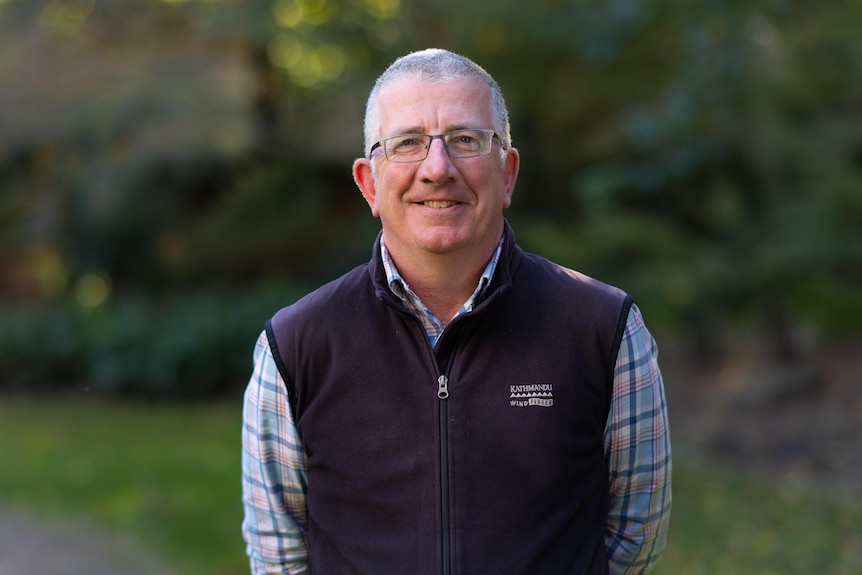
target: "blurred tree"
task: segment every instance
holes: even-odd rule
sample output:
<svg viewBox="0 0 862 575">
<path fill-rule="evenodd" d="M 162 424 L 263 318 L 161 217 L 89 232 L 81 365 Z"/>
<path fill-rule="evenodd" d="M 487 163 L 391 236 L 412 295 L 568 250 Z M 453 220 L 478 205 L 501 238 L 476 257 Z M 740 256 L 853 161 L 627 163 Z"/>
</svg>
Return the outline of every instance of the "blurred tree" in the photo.
<svg viewBox="0 0 862 575">
<path fill-rule="evenodd" d="M 649 307 L 668 310 L 694 330 L 701 355 L 709 353 L 727 320 L 760 318 L 778 356 L 796 353 L 793 324 L 804 319 L 828 328 L 856 329 L 862 308 L 858 292 L 862 278 L 859 225 L 862 172 L 860 161 L 862 52 L 853 32 L 862 25 L 862 8 L 847 2 L 723 2 L 619 1 L 578 3 L 536 2 L 528 12 L 513 2 L 498 3 L 492 17 L 480 20 L 483 6 L 460 7 L 439 3 L 423 17 L 442 42 L 469 43 L 506 86 L 514 108 L 516 142 L 521 144 L 524 160 L 519 196 L 522 240 L 570 264 L 628 287 Z"/>
<path fill-rule="evenodd" d="M 683 327 L 701 357 L 714 354 L 724 327 L 737 321 L 759 324 L 778 357 L 798 353 L 797 330 L 805 322 L 829 334 L 858 330 L 862 315 L 862 91 L 862 4 L 838 0 L 712 0 L 696 3 L 672 0 L 498 1 L 319 0 L 0 0 L 0 294 L 44 300 L 72 293 L 81 278 L 106 277 L 113 289 L 173 290 L 182 285 L 243 284 L 268 276 L 317 281 L 364 259 L 376 228 L 350 178 L 350 161 L 361 152 L 363 104 L 376 75 L 394 58 L 412 50 L 436 45 L 467 54 L 498 78 L 509 100 L 515 142 L 524 160 L 511 216 L 524 246 L 630 290 L 656 322 Z"/>
</svg>

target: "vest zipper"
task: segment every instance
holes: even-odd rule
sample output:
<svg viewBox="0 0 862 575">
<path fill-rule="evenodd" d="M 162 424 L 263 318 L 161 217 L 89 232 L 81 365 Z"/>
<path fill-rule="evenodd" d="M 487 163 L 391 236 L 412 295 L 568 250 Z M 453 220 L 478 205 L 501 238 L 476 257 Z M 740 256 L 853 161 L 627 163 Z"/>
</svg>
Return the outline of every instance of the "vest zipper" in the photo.
<svg viewBox="0 0 862 575">
<path fill-rule="evenodd" d="M 432 361 L 437 374 L 437 395 L 439 403 L 440 460 L 441 534 L 441 571 L 442 575 L 451 575 L 450 499 L 448 449 L 448 417 L 447 400 L 449 396 L 448 384 L 449 380 L 447 375 L 440 369 L 435 350 L 426 337 Z"/>
<path fill-rule="evenodd" d="M 440 368 L 434 347 L 428 341 L 433 363 L 437 374 L 437 396 L 439 400 L 440 456 L 441 508 L 441 539 L 442 575 L 450 575 L 452 571 L 451 560 L 451 528 L 449 468 L 448 445 L 448 414 L 449 378 Z M 451 357 L 447 363 L 447 369 L 451 362 Z M 451 331 L 451 327 L 447 328 Z"/>
<path fill-rule="evenodd" d="M 441 507 L 442 571 L 443 575 L 449 575 L 451 570 L 450 565 L 450 550 L 451 546 L 450 533 L 449 492 L 448 439 L 448 413 L 446 400 L 449 396 L 448 387 L 448 376 L 440 374 L 437 381 L 438 385 L 437 395 L 440 400 L 439 411 L 440 417 L 439 421 L 440 431 Z"/>
<path fill-rule="evenodd" d="M 434 367 L 438 375 L 437 380 L 437 396 L 439 400 L 439 419 L 438 423 L 440 440 L 440 493 L 441 515 L 441 575 L 451 575 L 450 499 L 449 486 L 448 435 L 448 416 L 447 399 L 449 395 L 448 385 L 449 381 L 448 376 L 440 369 L 435 350 L 426 337 Z"/>
<path fill-rule="evenodd" d="M 448 389 L 448 378 L 444 375 L 440 375 L 438 379 L 438 391 L 437 396 L 441 399 L 447 399 L 449 394 Z"/>
</svg>

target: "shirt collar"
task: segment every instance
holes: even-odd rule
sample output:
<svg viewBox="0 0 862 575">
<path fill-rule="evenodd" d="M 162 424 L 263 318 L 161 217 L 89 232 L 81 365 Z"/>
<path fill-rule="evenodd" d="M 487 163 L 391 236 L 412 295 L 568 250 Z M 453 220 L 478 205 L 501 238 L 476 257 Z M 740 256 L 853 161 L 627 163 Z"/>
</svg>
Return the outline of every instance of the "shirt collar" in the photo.
<svg viewBox="0 0 862 575">
<path fill-rule="evenodd" d="M 400 299 L 409 305 L 409 300 L 414 299 L 421 302 L 400 274 L 391 258 L 382 235 L 380 241 L 381 257 L 390 290 Z M 500 256 L 503 244 L 502 237 L 493 255 L 483 271 L 477 286 L 473 293 L 462 308 L 463 311 L 471 311 L 476 300 L 491 280 Z"/>
</svg>

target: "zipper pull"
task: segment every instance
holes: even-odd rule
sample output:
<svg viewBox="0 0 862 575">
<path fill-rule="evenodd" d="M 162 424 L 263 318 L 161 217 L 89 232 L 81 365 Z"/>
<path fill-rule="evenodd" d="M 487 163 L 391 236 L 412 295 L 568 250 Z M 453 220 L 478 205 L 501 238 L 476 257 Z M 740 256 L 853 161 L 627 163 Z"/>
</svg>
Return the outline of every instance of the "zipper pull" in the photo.
<svg viewBox="0 0 862 575">
<path fill-rule="evenodd" d="M 438 390 L 437 395 L 439 399 L 444 399 L 448 398 L 449 394 L 448 389 L 448 378 L 444 375 L 440 375 L 438 379 Z"/>
</svg>

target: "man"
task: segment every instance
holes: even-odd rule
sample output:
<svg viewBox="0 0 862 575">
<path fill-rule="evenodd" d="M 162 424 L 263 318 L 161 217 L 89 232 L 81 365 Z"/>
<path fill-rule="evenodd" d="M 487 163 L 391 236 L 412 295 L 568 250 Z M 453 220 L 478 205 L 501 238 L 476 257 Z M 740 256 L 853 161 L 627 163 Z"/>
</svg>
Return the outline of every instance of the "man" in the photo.
<svg viewBox="0 0 862 575">
<path fill-rule="evenodd" d="M 378 80 L 367 102 L 364 156 L 352 166 L 356 182 L 382 227 L 370 261 L 275 314 L 256 345 L 254 371 L 245 396 L 243 442 L 244 533 L 253 573 L 372 574 L 592 574 L 649 572 L 664 548 L 670 507 L 670 451 L 663 388 L 653 341 L 629 295 L 520 249 L 504 217 L 518 176 L 519 153 L 511 146 L 508 113 L 498 84 L 474 62 L 445 50 L 424 50 L 397 60 Z"/>
</svg>

